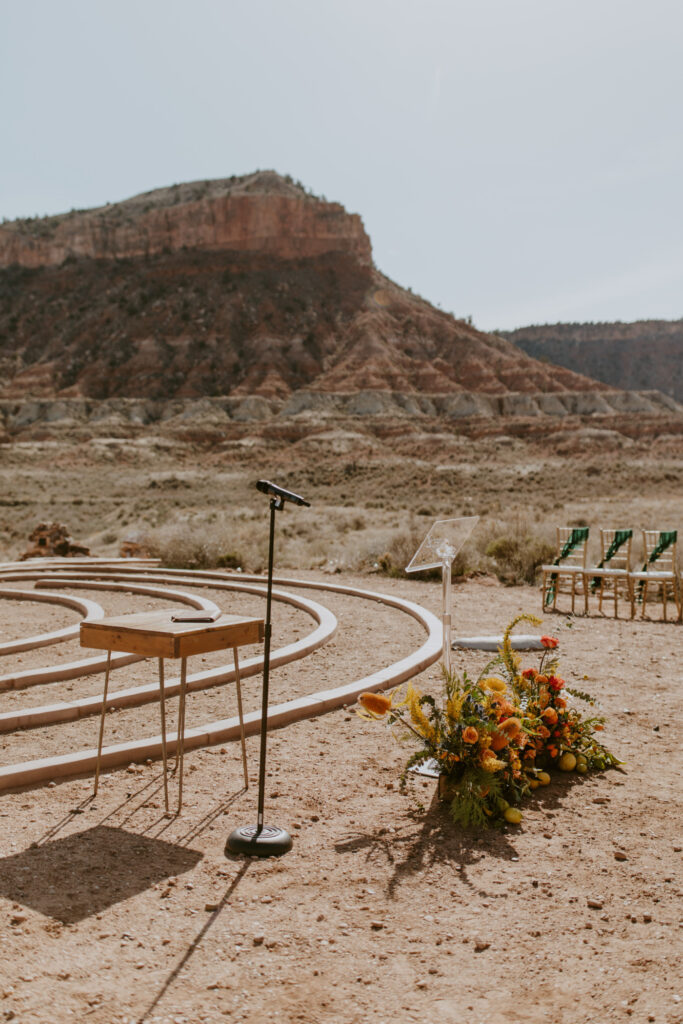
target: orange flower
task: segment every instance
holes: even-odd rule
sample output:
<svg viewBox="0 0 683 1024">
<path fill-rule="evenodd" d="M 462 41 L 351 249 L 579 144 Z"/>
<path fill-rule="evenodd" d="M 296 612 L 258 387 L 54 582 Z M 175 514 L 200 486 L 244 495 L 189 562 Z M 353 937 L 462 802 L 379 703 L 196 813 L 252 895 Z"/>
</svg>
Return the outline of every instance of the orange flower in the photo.
<svg viewBox="0 0 683 1024">
<path fill-rule="evenodd" d="M 554 725 L 558 722 L 558 717 L 557 713 L 554 708 L 548 707 L 543 711 L 541 716 L 546 724 L 550 726 Z"/>
<path fill-rule="evenodd" d="M 519 719 L 515 717 L 510 717 L 500 724 L 500 728 L 510 739 L 514 739 L 517 734 L 523 730 Z"/>
<path fill-rule="evenodd" d="M 557 696 L 554 702 L 556 707 L 561 709 L 566 708 L 567 703 L 565 699 L 561 696 Z"/>
<path fill-rule="evenodd" d="M 536 678 L 536 683 L 540 685 L 545 684 L 547 684 L 548 680 L 548 677 L 544 675 L 538 675 Z"/>
<path fill-rule="evenodd" d="M 549 649 L 554 649 L 558 646 L 559 642 L 557 638 L 550 636 L 545 635 L 540 638 L 542 644 L 544 648 Z"/>
<path fill-rule="evenodd" d="M 498 731 L 491 734 L 491 742 L 490 746 L 493 751 L 499 751 L 509 744 L 509 737 L 502 732 Z"/>
<path fill-rule="evenodd" d="M 479 735 L 476 729 L 472 726 L 468 726 L 463 730 L 462 737 L 464 742 L 469 744 L 473 744 L 477 742 Z"/>
<path fill-rule="evenodd" d="M 542 737 L 546 739 L 550 737 L 550 731 L 544 726 L 540 726 L 538 729 L 538 734 Z"/>
<path fill-rule="evenodd" d="M 596 731 L 602 731 L 604 730 L 604 726 L 598 723 L 594 725 L 595 732 Z"/>
<path fill-rule="evenodd" d="M 508 717 L 514 714 L 515 709 L 513 705 L 508 701 L 502 701 L 498 707 L 499 717 L 508 716 Z"/>
<path fill-rule="evenodd" d="M 549 756 L 553 759 L 557 757 L 559 752 L 557 748 L 553 746 L 549 746 L 548 748 L 548 752 Z"/>
<path fill-rule="evenodd" d="M 388 713 L 392 706 L 392 701 L 390 697 L 380 694 L 369 692 L 364 692 L 359 697 L 359 702 L 364 709 L 372 714 L 382 716 Z"/>
</svg>

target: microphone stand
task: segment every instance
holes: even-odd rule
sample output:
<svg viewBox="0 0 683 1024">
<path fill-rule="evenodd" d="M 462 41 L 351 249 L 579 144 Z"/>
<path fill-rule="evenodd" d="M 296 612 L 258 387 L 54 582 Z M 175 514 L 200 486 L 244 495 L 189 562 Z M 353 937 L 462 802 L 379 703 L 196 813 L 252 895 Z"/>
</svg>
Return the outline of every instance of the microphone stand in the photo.
<svg viewBox="0 0 683 1024">
<path fill-rule="evenodd" d="M 229 835 L 226 846 L 226 852 L 262 857 L 279 856 L 289 851 L 292 847 L 292 840 L 287 831 L 276 826 L 266 826 L 263 821 L 267 738 L 267 725 L 271 632 L 271 609 L 274 545 L 275 513 L 284 507 L 284 499 L 281 495 L 270 499 L 270 523 L 266 617 L 264 633 L 264 661 L 260 742 L 259 782 L 258 799 L 257 824 L 238 827 Z"/>
</svg>

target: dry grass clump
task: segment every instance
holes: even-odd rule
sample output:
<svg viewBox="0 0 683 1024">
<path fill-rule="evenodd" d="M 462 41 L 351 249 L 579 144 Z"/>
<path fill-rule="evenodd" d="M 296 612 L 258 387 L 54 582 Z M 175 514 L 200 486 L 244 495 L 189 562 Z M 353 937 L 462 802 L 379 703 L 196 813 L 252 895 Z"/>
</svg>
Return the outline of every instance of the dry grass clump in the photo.
<svg viewBox="0 0 683 1024">
<path fill-rule="evenodd" d="M 522 583 L 535 584 L 537 566 L 553 559 L 556 555 L 551 526 L 532 522 L 524 514 L 504 520 L 481 520 L 455 559 L 453 565 L 453 576 L 458 577 L 477 572 L 494 574 L 506 585 Z M 405 577 L 405 567 L 410 561 L 426 533 L 425 525 L 413 521 L 407 527 L 396 531 L 388 537 L 381 552 L 374 555 L 374 567 L 386 575 L 397 578 Z M 441 577 L 441 569 L 414 574 L 416 578 L 431 579 Z"/>
<path fill-rule="evenodd" d="M 552 540 L 553 532 L 546 524 L 531 523 L 525 515 L 519 515 L 510 520 L 487 522 L 477 537 L 478 548 L 487 561 L 486 568 L 491 569 L 504 584 L 511 585 L 523 583 L 535 584 L 537 567 L 553 560 L 556 552 L 555 544 Z"/>
<path fill-rule="evenodd" d="M 395 578 L 402 578 L 408 576 L 419 579 L 441 579 L 441 568 L 429 570 L 423 572 L 406 574 L 405 569 L 425 537 L 430 524 L 418 523 L 412 521 L 408 527 L 397 531 L 389 536 L 381 554 L 377 554 L 372 562 L 372 567 L 378 569 L 382 574 Z M 475 552 L 468 541 L 454 559 L 452 567 L 453 577 L 463 576 L 477 569 Z"/>
<path fill-rule="evenodd" d="M 178 521 L 148 532 L 140 540 L 152 557 L 159 558 L 163 566 L 171 568 L 196 569 L 227 568 L 258 572 L 262 568 L 263 556 L 258 545 L 257 538 L 244 528 L 245 524 L 239 524 L 240 528 L 235 530 L 235 524 L 213 523 L 202 520 Z"/>
</svg>

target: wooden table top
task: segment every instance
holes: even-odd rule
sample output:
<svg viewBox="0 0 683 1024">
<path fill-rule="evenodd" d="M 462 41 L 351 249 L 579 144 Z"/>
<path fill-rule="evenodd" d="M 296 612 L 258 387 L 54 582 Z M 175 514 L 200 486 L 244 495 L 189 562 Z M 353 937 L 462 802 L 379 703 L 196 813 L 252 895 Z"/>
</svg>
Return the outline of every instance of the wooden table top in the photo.
<svg viewBox="0 0 683 1024">
<path fill-rule="evenodd" d="M 173 622 L 172 615 L 182 615 L 182 609 L 176 608 L 129 614 L 80 623 L 80 645 L 84 647 L 139 654 L 146 657 L 181 658 L 227 648 L 261 642 L 264 634 L 264 620 L 223 613 L 215 622 Z"/>
</svg>

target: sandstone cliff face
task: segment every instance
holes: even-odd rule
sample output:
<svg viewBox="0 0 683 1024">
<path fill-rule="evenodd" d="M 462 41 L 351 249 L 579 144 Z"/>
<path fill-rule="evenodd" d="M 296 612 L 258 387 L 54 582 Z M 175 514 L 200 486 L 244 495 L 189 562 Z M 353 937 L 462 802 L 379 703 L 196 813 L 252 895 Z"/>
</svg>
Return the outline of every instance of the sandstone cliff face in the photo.
<svg viewBox="0 0 683 1024">
<path fill-rule="evenodd" d="M 269 171 L 236 179 L 192 184 L 154 191 L 116 205 L 39 220 L 17 221 L 0 227 L 0 266 L 20 265 L 25 267 L 58 266 L 69 258 L 108 259 L 141 257 L 181 251 L 184 247 L 206 251 L 221 250 L 262 253 L 284 260 L 316 257 L 331 252 L 347 252 L 366 264 L 371 262 L 371 244 L 358 214 L 348 214 L 340 204 L 318 200 Z"/>
</svg>

